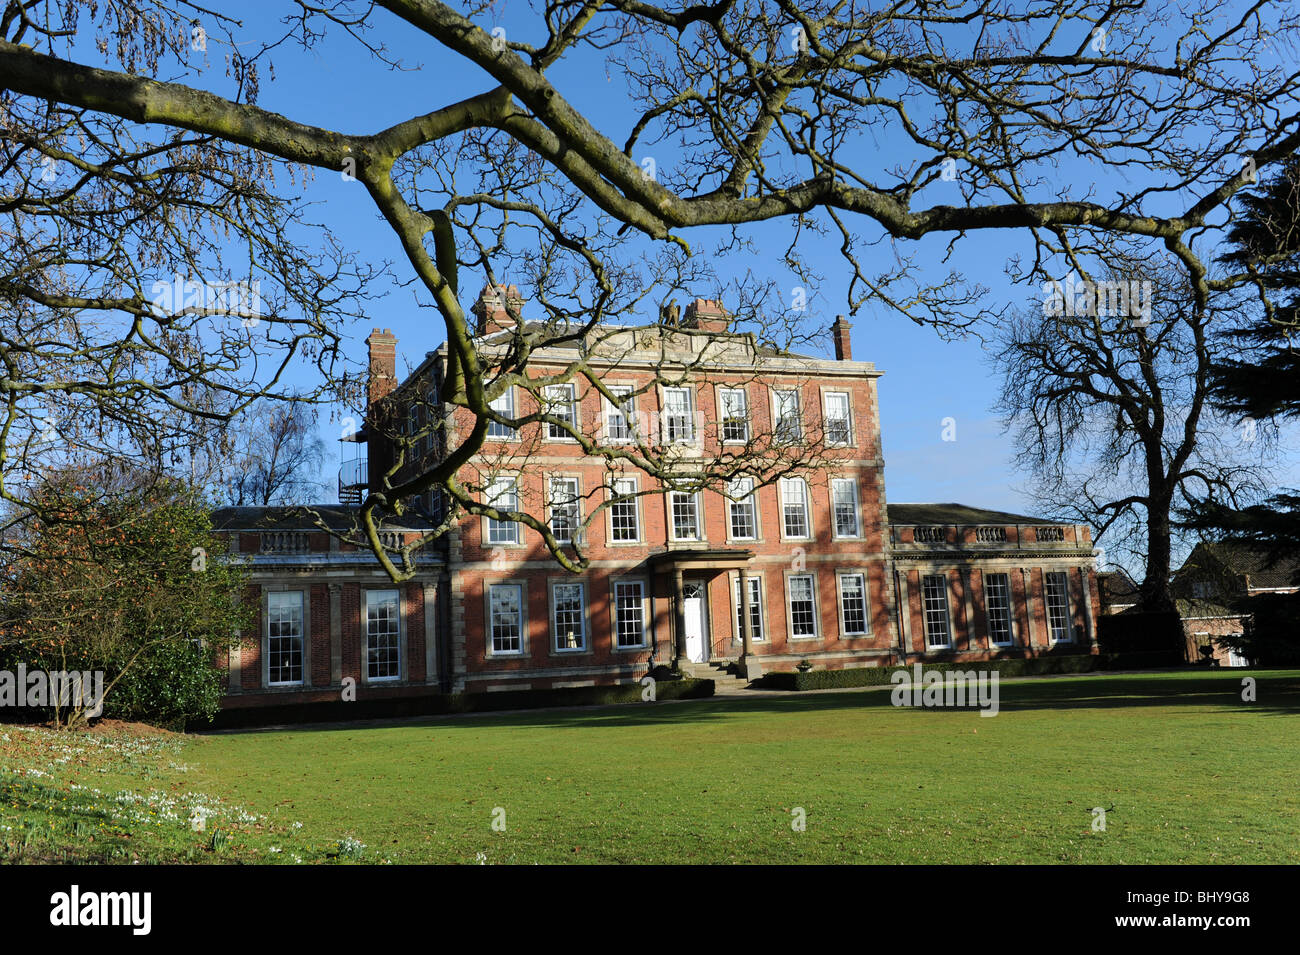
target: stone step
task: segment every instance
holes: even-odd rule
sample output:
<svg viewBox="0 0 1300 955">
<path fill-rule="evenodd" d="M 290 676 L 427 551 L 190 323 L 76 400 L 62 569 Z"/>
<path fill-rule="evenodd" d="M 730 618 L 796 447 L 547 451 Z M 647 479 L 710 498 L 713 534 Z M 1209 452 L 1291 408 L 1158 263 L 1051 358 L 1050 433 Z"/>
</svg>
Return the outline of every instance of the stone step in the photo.
<svg viewBox="0 0 1300 955">
<path fill-rule="evenodd" d="M 751 682 L 729 669 L 735 662 L 727 660 L 715 660 L 704 663 L 685 664 L 683 668 L 686 674 L 696 678 L 713 680 L 716 694 L 742 694 L 748 689 Z"/>
<path fill-rule="evenodd" d="M 711 679 L 719 686 L 732 684 L 743 687 L 748 685 L 749 681 L 728 669 L 732 661 L 710 661 L 706 663 L 685 664 L 683 668 L 687 674 L 696 678 Z"/>
</svg>

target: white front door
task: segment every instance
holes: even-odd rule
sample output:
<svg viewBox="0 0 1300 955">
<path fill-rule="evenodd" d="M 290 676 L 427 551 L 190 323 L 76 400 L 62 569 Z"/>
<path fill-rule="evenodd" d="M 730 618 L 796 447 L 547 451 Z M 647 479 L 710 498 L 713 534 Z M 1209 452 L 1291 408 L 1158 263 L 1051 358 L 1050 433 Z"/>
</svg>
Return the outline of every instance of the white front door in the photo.
<svg viewBox="0 0 1300 955">
<path fill-rule="evenodd" d="M 688 659 L 692 662 L 701 663 L 707 661 L 704 620 L 704 589 L 702 584 L 697 582 L 684 582 L 683 587 L 683 611 L 685 623 L 686 647 Z"/>
</svg>

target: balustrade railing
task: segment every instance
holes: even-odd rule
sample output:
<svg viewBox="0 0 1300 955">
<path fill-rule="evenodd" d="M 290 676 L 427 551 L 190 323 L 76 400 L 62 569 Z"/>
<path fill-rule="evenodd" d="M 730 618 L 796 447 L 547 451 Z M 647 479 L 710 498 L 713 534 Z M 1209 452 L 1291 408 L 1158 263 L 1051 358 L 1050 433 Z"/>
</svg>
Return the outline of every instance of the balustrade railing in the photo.
<svg viewBox="0 0 1300 955">
<path fill-rule="evenodd" d="M 261 553 L 299 554 L 307 553 L 310 548 L 308 533 L 300 531 L 262 531 L 261 536 Z"/>
</svg>

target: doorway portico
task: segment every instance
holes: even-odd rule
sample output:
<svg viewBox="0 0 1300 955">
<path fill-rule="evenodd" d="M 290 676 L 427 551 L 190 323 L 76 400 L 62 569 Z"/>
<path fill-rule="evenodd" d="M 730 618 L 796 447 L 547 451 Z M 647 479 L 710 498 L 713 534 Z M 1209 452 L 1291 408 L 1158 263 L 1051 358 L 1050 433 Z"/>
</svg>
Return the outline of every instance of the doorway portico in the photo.
<svg viewBox="0 0 1300 955">
<path fill-rule="evenodd" d="M 754 552 L 741 549 L 674 549 L 649 558 L 654 574 L 667 577 L 674 608 L 673 668 L 680 671 L 686 663 L 704 663 L 711 659 L 714 642 L 712 627 L 716 616 L 709 614 L 707 583 L 719 574 L 737 571 L 740 578 L 739 592 L 747 605 L 750 593 L 748 567 Z M 741 626 L 741 655 L 739 663 L 741 676 L 748 680 L 758 679 L 762 671 L 753 649 L 750 608 L 746 605 L 739 615 Z"/>
</svg>

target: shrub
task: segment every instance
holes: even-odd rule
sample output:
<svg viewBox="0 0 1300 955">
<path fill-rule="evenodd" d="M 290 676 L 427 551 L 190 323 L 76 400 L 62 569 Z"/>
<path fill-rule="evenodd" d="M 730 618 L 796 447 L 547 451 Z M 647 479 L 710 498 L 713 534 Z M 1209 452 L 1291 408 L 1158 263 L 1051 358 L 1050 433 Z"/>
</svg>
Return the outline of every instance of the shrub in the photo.
<svg viewBox="0 0 1300 955">
<path fill-rule="evenodd" d="M 222 687 L 213 674 L 212 653 L 199 643 L 164 643 L 150 649 L 122 677 L 111 694 L 106 695 L 103 715 L 108 718 L 149 723 L 171 729 L 182 730 L 188 723 L 209 722 L 220 708 Z"/>
<path fill-rule="evenodd" d="M 1104 654 L 1150 653 L 1155 652 L 1176 653 L 1181 663 L 1184 657 L 1185 637 L 1182 621 L 1177 612 L 1151 613 L 1129 611 L 1121 614 L 1100 616 L 1097 627 L 1097 638 L 1100 651 Z"/>
<path fill-rule="evenodd" d="M 1261 594 L 1243 601 L 1244 610 L 1252 616 L 1243 636 L 1238 639 L 1218 639 L 1222 645 L 1234 649 L 1258 666 L 1300 666 L 1300 594 Z"/>
<path fill-rule="evenodd" d="M 339 700 L 265 707 L 231 708 L 218 712 L 212 727 L 222 729 L 296 723 L 395 718 L 485 712 L 522 710 L 547 707 L 604 705 L 642 702 L 643 687 L 638 683 L 609 686 L 524 690 L 466 694 L 439 694 L 346 702 Z M 715 687 L 714 680 L 684 678 L 656 684 L 656 701 L 713 697 Z"/>
<path fill-rule="evenodd" d="M 209 512 L 182 487 L 166 484 L 102 499 L 95 490 L 73 482 L 53 480 L 41 490 L 46 515 L 22 527 L 23 545 L 2 568 L 6 583 L 0 627 L 0 668 L 54 671 L 103 671 L 104 715 L 174 726 L 213 715 L 221 691 L 215 657 L 232 643 L 234 631 L 247 624 L 250 609 L 241 600 L 241 576 L 234 566 L 216 559 L 225 546 L 213 536 Z M 81 699 L 74 705 L 47 708 L 57 724 L 73 727 L 95 714 Z"/>
</svg>

